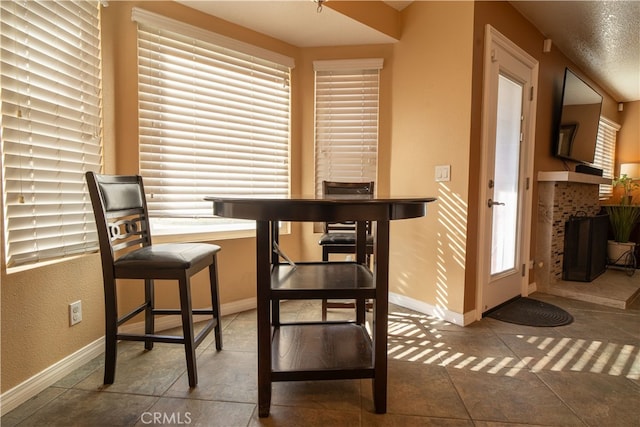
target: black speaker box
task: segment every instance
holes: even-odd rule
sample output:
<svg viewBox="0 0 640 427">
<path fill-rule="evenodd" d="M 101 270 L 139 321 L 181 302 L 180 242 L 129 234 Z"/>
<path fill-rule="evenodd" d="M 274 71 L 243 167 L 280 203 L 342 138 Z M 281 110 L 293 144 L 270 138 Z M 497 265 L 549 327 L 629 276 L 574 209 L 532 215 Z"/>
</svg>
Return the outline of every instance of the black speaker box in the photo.
<svg viewBox="0 0 640 427">
<path fill-rule="evenodd" d="M 576 172 L 588 174 L 598 176 L 603 176 L 603 170 L 598 168 L 593 167 L 583 164 L 577 164 L 575 170 Z"/>
</svg>

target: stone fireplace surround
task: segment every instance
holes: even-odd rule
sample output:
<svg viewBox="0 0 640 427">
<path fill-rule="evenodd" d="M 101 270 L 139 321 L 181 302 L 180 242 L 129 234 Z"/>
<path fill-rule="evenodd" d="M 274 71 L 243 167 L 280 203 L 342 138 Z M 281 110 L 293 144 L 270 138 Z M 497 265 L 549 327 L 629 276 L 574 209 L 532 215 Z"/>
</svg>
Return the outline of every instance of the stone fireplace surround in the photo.
<svg viewBox="0 0 640 427">
<path fill-rule="evenodd" d="M 586 216 L 594 216 L 600 211 L 599 196 L 599 183 L 611 183 L 611 180 L 596 176 L 572 172 L 538 172 L 538 209 L 536 261 L 539 267 L 536 271 L 536 281 L 538 287 L 543 288 L 550 284 L 554 284 L 562 278 L 565 225 L 569 218 L 582 213 Z"/>
<path fill-rule="evenodd" d="M 535 258 L 535 277 L 537 290 L 543 292 L 620 308 L 625 308 L 638 294 L 638 286 L 627 286 L 627 276 L 617 277 L 616 271 L 607 271 L 593 282 L 571 282 L 562 280 L 565 225 L 570 216 L 584 213 L 587 216 L 594 216 L 600 212 L 599 193 L 599 184 L 610 184 L 611 180 L 597 176 L 568 171 L 540 171 L 538 175 L 538 207 L 537 234 Z M 619 284 L 623 295 L 610 298 L 609 294 Z M 615 282 L 623 282 L 612 286 L 608 285 L 612 275 Z"/>
</svg>

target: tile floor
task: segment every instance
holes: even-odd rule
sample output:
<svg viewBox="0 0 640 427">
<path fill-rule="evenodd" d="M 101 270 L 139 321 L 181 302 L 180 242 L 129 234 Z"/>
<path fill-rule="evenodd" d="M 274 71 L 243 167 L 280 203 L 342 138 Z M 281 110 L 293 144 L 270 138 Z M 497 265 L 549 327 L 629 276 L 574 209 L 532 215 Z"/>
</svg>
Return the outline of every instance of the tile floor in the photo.
<svg viewBox="0 0 640 427">
<path fill-rule="evenodd" d="M 390 307 L 388 413 L 383 415 L 373 413 L 370 380 L 274 383 L 270 418 L 257 417 L 255 310 L 223 318 L 224 350 L 217 353 L 210 336 L 198 351 L 199 386 L 189 390 L 182 347 L 159 344 L 152 352 L 144 352 L 141 343 L 126 342 L 120 345 L 115 385 L 102 386 L 102 357 L 97 358 L 1 418 L 1 426 L 119 426 L 168 425 L 237 426 L 488 426 L 524 425 L 549 426 L 640 426 L 640 302 L 624 310 L 538 293 L 531 296 L 567 309 L 576 319 L 571 325 L 553 328 L 534 328 L 505 323 L 488 318 L 464 328 L 396 306 Z M 283 302 L 283 317 L 306 319 L 319 316 L 319 303 L 306 301 Z"/>
</svg>

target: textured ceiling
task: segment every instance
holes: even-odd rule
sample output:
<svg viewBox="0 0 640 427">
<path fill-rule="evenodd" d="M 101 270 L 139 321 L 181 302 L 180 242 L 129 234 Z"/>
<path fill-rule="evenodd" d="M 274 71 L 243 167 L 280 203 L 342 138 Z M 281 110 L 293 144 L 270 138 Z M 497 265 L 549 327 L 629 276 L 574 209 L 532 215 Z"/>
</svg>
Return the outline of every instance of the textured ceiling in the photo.
<svg viewBox="0 0 640 427">
<path fill-rule="evenodd" d="M 553 40 L 553 49 L 559 49 L 594 80 L 607 90 L 618 102 L 640 100 L 640 1 L 517 1 L 510 2 L 518 10 L 546 37 Z M 326 7 L 319 13 L 315 12 L 317 6 L 312 0 L 295 0 L 283 1 L 271 0 L 213 1 L 192 0 L 179 2 L 196 9 L 300 47 L 353 45 L 364 44 L 395 43 L 394 39 Z M 384 1 L 398 10 L 402 10 L 413 1 Z"/>
<path fill-rule="evenodd" d="M 561 51 L 609 92 L 617 101 L 627 101 L 640 100 L 640 1 L 515 1 L 511 4 L 534 24 L 543 35 L 551 39 L 553 46 Z"/>
</svg>

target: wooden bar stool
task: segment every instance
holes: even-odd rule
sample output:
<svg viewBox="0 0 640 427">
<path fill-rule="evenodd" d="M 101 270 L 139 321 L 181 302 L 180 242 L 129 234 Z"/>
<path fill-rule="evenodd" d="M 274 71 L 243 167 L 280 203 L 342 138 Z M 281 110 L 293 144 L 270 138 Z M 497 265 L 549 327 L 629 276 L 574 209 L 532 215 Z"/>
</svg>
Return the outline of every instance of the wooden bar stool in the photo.
<svg viewBox="0 0 640 427">
<path fill-rule="evenodd" d="M 322 249 L 322 257 L 323 261 L 329 261 L 330 254 L 356 254 L 356 222 L 325 222 L 323 234 L 318 242 Z M 323 181 L 323 195 L 374 195 L 374 182 L 347 182 Z M 322 320 L 327 321 L 327 308 L 343 308 L 348 309 L 355 308 L 356 304 L 352 301 L 343 301 L 322 299 Z M 367 221 L 366 226 L 366 264 L 369 265 L 369 259 L 374 251 L 374 240 L 371 231 L 371 224 Z M 371 309 L 372 303 L 367 301 L 366 308 Z"/>
<path fill-rule="evenodd" d="M 103 273 L 105 302 L 105 363 L 104 384 L 114 383 L 118 340 L 144 341 L 146 350 L 152 350 L 154 342 L 183 344 L 185 348 L 189 387 L 197 386 L 196 348 L 210 332 L 214 330 L 216 350 L 221 350 L 222 346 L 216 254 L 221 250 L 218 245 L 199 243 L 169 243 L 152 245 L 147 207 L 142 179 L 140 176 L 102 175 L 87 171 L 86 176 L 98 233 Z M 131 312 L 119 317 L 117 304 L 116 279 L 142 279 L 145 284 L 145 301 Z M 208 267 L 211 292 L 212 309 L 192 309 L 190 286 L 190 277 Z M 154 305 L 154 279 L 178 281 L 180 300 L 180 309 L 156 309 Z M 157 335 L 154 329 L 154 318 L 159 315 L 181 315 L 183 336 Z M 118 327 L 143 311 L 145 320 L 145 334 L 118 333 Z M 193 314 L 202 314 L 213 316 L 198 334 L 194 335 Z"/>
</svg>

